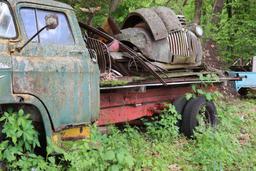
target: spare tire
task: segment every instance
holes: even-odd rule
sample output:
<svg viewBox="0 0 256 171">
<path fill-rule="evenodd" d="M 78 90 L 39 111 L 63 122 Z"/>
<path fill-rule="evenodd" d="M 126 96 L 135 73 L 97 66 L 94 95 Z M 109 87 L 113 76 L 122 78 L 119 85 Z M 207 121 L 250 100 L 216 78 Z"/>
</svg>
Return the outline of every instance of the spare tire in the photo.
<svg viewBox="0 0 256 171">
<path fill-rule="evenodd" d="M 195 128 L 200 125 L 199 116 L 203 116 L 203 121 L 207 126 L 211 126 L 213 127 L 216 125 L 217 121 L 217 113 L 215 104 L 211 101 L 207 101 L 204 96 L 199 96 L 201 97 L 198 97 L 189 101 L 186 106 L 182 117 L 182 129 L 181 129 L 184 135 L 190 138 L 193 136 Z"/>
</svg>

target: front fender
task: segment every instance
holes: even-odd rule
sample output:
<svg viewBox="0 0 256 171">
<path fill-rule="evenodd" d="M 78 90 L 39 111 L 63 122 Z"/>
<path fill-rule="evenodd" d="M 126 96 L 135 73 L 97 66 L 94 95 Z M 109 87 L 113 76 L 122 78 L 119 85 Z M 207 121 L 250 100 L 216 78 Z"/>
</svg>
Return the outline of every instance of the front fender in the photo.
<svg viewBox="0 0 256 171">
<path fill-rule="evenodd" d="M 51 122 L 51 119 L 46 108 L 41 100 L 35 96 L 28 94 L 13 94 L 12 81 L 13 69 L 12 71 L 10 57 L 7 57 L 1 56 L 0 61 L 0 104 L 5 105 L 20 104 L 25 103 L 30 104 L 36 107 L 40 113 L 42 118 L 45 130 L 46 135 L 50 137 L 52 136 L 53 132 L 53 126 Z"/>
<path fill-rule="evenodd" d="M 23 101 L 23 103 L 26 103 L 34 105 L 39 111 L 41 115 L 43 122 L 45 130 L 46 136 L 51 137 L 53 133 L 53 125 L 49 114 L 46 107 L 45 106 L 41 100 L 36 97 L 32 95 L 26 94 L 14 94 L 15 98 L 20 101 Z"/>
<path fill-rule="evenodd" d="M 27 104 L 32 105 L 36 107 L 40 113 L 42 118 L 45 131 L 45 133 L 47 137 L 51 137 L 53 134 L 53 127 L 50 116 L 49 115 L 47 110 L 42 102 L 36 97 L 32 95 L 26 94 L 15 94 L 8 98 L 0 98 L 0 103 L 3 105 L 19 105 Z"/>
</svg>

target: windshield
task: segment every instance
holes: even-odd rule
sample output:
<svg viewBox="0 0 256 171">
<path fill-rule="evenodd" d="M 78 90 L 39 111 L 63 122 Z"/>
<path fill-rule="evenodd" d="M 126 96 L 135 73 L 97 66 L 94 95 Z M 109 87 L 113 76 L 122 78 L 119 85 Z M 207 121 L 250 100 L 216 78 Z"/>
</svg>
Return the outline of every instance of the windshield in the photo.
<svg viewBox="0 0 256 171">
<path fill-rule="evenodd" d="M 9 8 L 7 4 L 3 2 L 0 2 L 0 37 L 7 38 L 12 38 L 16 37 L 16 32 L 14 22 Z"/>
</svg>

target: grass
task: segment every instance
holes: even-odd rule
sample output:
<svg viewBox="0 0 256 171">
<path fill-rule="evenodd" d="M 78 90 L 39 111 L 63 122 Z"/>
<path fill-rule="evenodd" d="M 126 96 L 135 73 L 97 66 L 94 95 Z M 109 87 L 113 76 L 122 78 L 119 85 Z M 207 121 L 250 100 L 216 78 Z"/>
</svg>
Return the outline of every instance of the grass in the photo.
<svg viewBox="0 0 256 171">
<path fill-rule="evenodd" d="M 240 100 L 236 99 L 229 101 L 221 100 L 217 103 L 218 111 L 218 125 L 216 129 L 207 129 L 199 128 L 204 133 L 200 134 L 196 133 L 194 139 L 188 139 L 178 133 L 177 127 L 175 125 L 178 115 L 165 115 L 157 122 L 147 123 L 146 129 L 142 131 L 140 128 L 127 126 L 121 130 L 114 127 L 110 127 L 110 135 L 101 135 L 94 127 L 91 138 L 89 139 L 73 143 L 67 147 L 65 151 L 57 150 L 63 155 L 57 165 L 55 160 L 47 161 L 49 166 L 44 168 L 52 170 L 132 170 L 140 170 L 144 171 L 155 170 L 169 170 L 173 171 L 186 170 L 215 170 L 219 171 L 224 170 L 256 170 L 256 100 Z M 171 109 L 164 112 L 167 114 L 172 111 Z M 54 147 L 49 151 L 55 151 Z"/>
<path fill-rule="evenodd" d="M 168 129 L 169 125 L 159 124 L 149 124 L 147 127 L 147 131 L 141 131 L 137 128 L 127 126 L 123 131 L 113 128 L 109 136 L 106 136 L 106 148 L 110 147 L 115 150 L 119 148 L 126 149 L 133 161 L 133 164 L 131 170 L 172 170 L 176 171 L 181 170 L 256 170 L 256 100 L 234 100 L 230 101 L 221 101 L 216 105 L 218 106 L 219 122 L 218 126 L 215 130 L 205 129 L 203 134 L 196 134 L 196 138 L 191 140 L 186 139 L 184 136 L 176 134 L 175 129 Z"/>
</svg>

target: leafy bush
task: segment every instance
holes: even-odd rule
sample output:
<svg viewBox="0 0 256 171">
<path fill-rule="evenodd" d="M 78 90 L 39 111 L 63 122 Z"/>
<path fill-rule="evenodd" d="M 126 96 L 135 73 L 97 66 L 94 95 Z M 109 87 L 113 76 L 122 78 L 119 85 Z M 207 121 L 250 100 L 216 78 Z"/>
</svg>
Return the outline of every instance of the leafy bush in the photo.
<svg viewBox="0 0 256 171">
<path fill-rule="evenodd" d="M 212 85 L 214 88 L 213 82 L 219 82 L 219 78 L 216 74 L 212 73 L 214 74 L 208 74 L 204 76 L 205 75 L 201 74 L 200 73 L 199 78 L 202 84 L 198 86 L 199 85 L 192 85 L 192 93 L 186 93 L 185 96 L 187 100 L 189 100 L 198 96 L 203 96 L 205 97 L 207 101 L 217 101 L 215 100 L 219 98 L 224 96 L 218 91 L 209 91 L 209 90 L 211 87 Z M 203 85 L 203 87 L 200 86 Z M 207 89 L 208 91 L 206 91 Z"/>
<path fill-rule="evenodd" d="M 220 47 L 222 54 L 228 61 L 232 61 L 237 58 L 241 58 L 241 57 L 245 60 L 251 59 L 251 57 L 256 55 L 256 43 L 255 39 L 256 35 L 255 31 L 256 23 L 255 18 L 255 14 L 256 10 L 255 5 L 250 4 L 255 4 L 255 0 L 235 0 L 229 4 L 233 11 L 231 16 L 228 16 L 227 10 L 225 8 L 221 16 L 221 20 L 220 25 L 216 30 L 216 31 L 213 35 L 214 40 L 216 40 Z"/>
<path fill-rule="evenodd" d="M 5 112 L 3 116 L 0 119 L 3 124 L 2 135 L 2 141 L 0 145 L 0 161 L 2 161 L 6 164 L 9 169 L 14 170 L 28 170 L 32 168 L 36 168 L 39 170 L 46 170 L 50 168 L 55 168 L 54 164 L 50 167 L 43 157 L 34 154 L 34 149 L 41 146 L 38 139 L 38 134 L 35 130 L 31 120 L 29 120 L 30 115 L 25 115 L 23 110 L 19 110 L 18 112 L 8 112 L 10 113 Z"/>
<path fill-rule="evenodd" d="M 72 170 L 108 170 L 112 171 L 117 170 L 131 170 L 134 164 L 134 159 L 127 149 L 121 144 L 112 140 L 112 138 L 105 135 L 101 135 L 99 131 L 95 128 L 92 128 L 92 136 L 88 139 L 84 140 L 79 143 L 75 143 L 68 151 L 64 153 L 64 160 L 69 162 L 69 169 Z"/>
<path fill-rule="evenodd" d="M 179 133 L 179 129 L 178 124 L 179 120 L 181 120 L 181 115 L 178 113 L 173 105 L 170 104 L 165 106 L 167 107 L 162 111 L 160 115 L 158 116 L 153 117 L 149 122 L 145 122 L 145 124 L 147 127 L 147 133 L 148 133 L 150 137 L 157 139 L 162 139 L 168 137 L 172 138 L 176 138 L 177 137 Z"/>
</svg>

